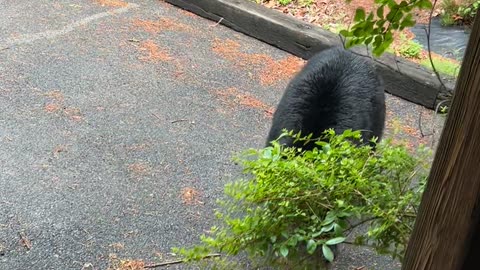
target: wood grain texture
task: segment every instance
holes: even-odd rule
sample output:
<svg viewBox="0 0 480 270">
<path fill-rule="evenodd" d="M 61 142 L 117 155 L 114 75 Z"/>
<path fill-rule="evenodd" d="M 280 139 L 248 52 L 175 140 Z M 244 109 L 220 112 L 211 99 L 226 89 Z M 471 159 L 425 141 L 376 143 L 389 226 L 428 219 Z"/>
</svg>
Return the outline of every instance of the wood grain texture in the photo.
<svg viewBox="0 0 480 270">
<path fill-rule="evenodd" d="M 411 239 L 407 251 L 402 270 L 442 270 L 465 269 L 480 269 L 480 254 L 469 254 L 469 249 L 478 250 L 478 243 L 473 240 L 478 236 L 480 208 L 480 75 L 480 13 L 478 13 L 474 24 L 457 84 L 452 104 L 437 151 Z M 470 262 L 465 263 L 468 253 Z M 472 242 L 476 246 L 471 247 Z"/>
</svg>

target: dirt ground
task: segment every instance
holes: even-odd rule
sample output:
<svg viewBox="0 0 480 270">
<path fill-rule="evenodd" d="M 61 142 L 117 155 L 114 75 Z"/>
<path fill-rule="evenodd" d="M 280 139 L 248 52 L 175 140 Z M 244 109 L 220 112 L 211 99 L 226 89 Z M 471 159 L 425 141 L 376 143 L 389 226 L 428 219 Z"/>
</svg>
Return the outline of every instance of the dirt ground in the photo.
<svg viewBox="0 0 480 270">
<path fill-rule="evenodd" d="M 358 0 L 347 3 L 347 1 L 325 0 L 316 0 L 309 4 L 305 4 L 310 1 L 295 1 L 285 6 L 280 4 L 274 0 L 266 0 L 261 2 L 261 4 L 267 7 L 278 10 L 283 13 L 287 14 L 308 22 L 317 24 L 321 26 L 325 26 L 329 24 L 341 23 L 348 25 L 352 21 L 357 8 L 363 8 L 367 13 L 375 8 L 375 4 L 373 0 Z M 430 12 L 429 10 L 416 10 L 414 13 L 414 17 L 417 23 L 428 23 Z M 437 4 L 432 16 L 440 14 L 441 9 L 439 5 Z"/>
</svg>

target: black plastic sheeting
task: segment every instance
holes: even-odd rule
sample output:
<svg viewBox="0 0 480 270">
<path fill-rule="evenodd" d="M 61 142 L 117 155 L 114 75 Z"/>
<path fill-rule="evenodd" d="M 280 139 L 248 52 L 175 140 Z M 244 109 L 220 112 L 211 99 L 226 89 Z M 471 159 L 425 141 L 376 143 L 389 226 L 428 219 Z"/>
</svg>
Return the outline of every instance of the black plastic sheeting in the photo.
<svg viewBox="0 0 480 270">
<path fill-rule="evenodd" d="M 433 18 L 431 24 L 430 47 L 433 52 L 448 58 L 456 59 L 461 61 L 465 52 L 469 37 L 469 30 L 467 27 L 459 26 L 453 26 L 445 27 L 441 25 L 439 18 Z M 409 30 L 417 36 L 413 39 L 424 47 L 427 51 L 427 37 L 425 29 L 429 26 L 422 24 L 418 24 Z"/>
</svg>

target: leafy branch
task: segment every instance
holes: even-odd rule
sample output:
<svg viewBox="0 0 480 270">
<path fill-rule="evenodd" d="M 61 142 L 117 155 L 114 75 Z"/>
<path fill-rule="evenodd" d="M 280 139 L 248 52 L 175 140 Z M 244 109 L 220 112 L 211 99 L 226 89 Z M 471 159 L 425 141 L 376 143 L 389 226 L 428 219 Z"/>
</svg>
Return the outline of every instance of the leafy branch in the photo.
<svg viewBox="0 0 480 270">
<path fill-rule="evenodd" d="M 366 14 L 365 10 L 361 8 L 357 9 L 354 16 L 354 24 L 348 29 L 340 31 L 340 34 L 346 38 L 346 47 L 349 48 L 359 44 L 372 45 L 373 49 L 372 53 L 379 57 L 393 43 L 394 39 L 393 33 L 396 31 L 401 31 L 407 27 L 411 27 L 415 25 L 412 13 L 413 8 L 424 9 L 428 9 L 432 8 L 432 3 L 428 0 L 416 0 L 402 1 L 398 3 L 394 0 L 375 0 L 376 10 Z"/>
<path fill-rule="evenodd" d="M 347 131 L 338 135 L 330 129 L 321 140 L 316 140 L 317 148 L 307 151 L 282 147 L 277 141 L 270 147 L 258 150 L 250 149 L 235 159 L 243 166 L 246 179 L 240 179 L 226 185 L 225 190 L 226 198 L 218 201 L 220 208 L 215 212 L 220 225 L 212 228 L 209 234 L 201 237 L 202 244 L 189 249 L 178 248 L 174 251 L 184 256 L 187 260 L 196 261 L 213 252 L 220 252 L 230 256 L 245 252 L 253 259 L 268 258 L 267 263 L 274 264 L 287 261 L 295 265 L 301 265 L 312 262 L 309 258 L 321 258 L 325 261 L 333 261 L 335 246 L 345 241 L 354 228 L 360 227 L 363 232 L 355 236 L 354 244 L 374 247 L 378 252 L 391 254 L 393 257 L 402 256 L 411 232 L 428 170 L 428 157 L 431 153 L 422 147 L 415 155 L 410 154 L 404 146 L 394 144 L 388 139 L 377 144 L 375 152 L 369 145 L 358 146 L 352 142 L 361 139 L 360 132 Z M 309 137 L 301 137 L 290 132 L 281 136 L 291 136 L 297 140 L 313 140 Z M 353 219 L 358 222 L 352 224 Z"/>
</svg>

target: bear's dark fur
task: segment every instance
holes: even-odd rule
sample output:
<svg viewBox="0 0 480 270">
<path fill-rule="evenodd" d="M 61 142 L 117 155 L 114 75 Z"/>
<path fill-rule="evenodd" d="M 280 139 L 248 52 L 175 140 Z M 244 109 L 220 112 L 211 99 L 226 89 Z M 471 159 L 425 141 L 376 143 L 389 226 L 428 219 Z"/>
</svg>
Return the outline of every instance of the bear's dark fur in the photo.
<svg viewBox="0 0 480 270">
<path fill-rule="evenodd" d="M 292 130 L 296 133 L 301 131 L 303 137 L 311 133 L 313 138 L 319 138 L 326 129 L 333 128 L 338 134 L 348 129 L 361 130 L 363 141 L 367 142 L 374 136 L 380 139 L 384 130 L 385 114 L 385 97 L 383 81 L 369 61 L 342 48 L 335 47 L 321 52 L 313 56 L 289 84 L 273 116 L 271 129 L 268 135 L 267 146 L 281 135 L 283 129 Z M 299 147 L 306 151 L 315 147 L 314 141 L 304 146 L 303 142 L 294 144 L 292 137 L 283 137 L 279 143 L 289 147 Z"/>
</svg>

